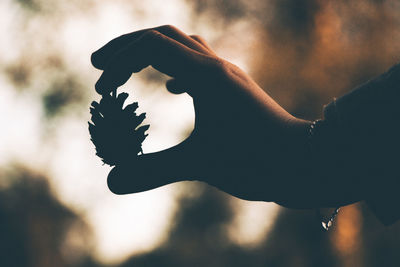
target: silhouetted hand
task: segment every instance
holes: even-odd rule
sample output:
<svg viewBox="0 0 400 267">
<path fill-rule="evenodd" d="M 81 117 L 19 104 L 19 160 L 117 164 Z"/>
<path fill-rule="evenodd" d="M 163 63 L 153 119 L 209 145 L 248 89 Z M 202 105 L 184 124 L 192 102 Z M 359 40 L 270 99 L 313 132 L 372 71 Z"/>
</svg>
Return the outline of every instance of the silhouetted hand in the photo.
<svg viewBox="0 0 400 267">
<path fill-rule="evenodd" d="M 146 29 L 121 36 L 108 43 L 91 56 L 94 67 L 105 70 L 96 84 L 97 93 L 104 94 L 125 83 L 132 74 L 150 66 L 172 77 L 167 83 L 167 89 L 174 93 L 188 93 L 193 99 L 195 111 L 195 126 L 193 132 L 184 142 L 164 151 L 146 154 L 133 158 L 129 166 L 117 166 L 109 173 L 108 182 L 110 190 L 118 194 L 123 194 L 144 191 L 177 181 L 188 180 L 198 180 L 206 182 L 240 198 L 251 200 L 284 201 L 305 193 L 297 185 L 307 186 L 301 180 L 308 168 L 303 168 L 307 158 L 307 134 L 309 122 L 295 118 L 281 107 L 260 88 L 252 79 L 236 66 L 218 57 L 200 36 L 189 36 L 172 26 L 163 26 L 152 29 Z"/>
</svg>

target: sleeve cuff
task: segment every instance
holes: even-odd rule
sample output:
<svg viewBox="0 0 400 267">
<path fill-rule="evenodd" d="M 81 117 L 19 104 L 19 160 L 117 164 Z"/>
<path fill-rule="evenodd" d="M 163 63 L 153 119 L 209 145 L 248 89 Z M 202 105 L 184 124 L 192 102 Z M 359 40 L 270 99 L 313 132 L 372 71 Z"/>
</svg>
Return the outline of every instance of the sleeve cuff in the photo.
<svg viewBox="0 0 400 267">
<path fill-rule="evenodd" d="M 336 156 L 351 163 L 342 171 L 344 175 L 359 176 L 362 183 L 362 190 L 366 190 L 365 199 L 366 203 L 380 221 L 385 225 L 393 224 L 400 219 L 400 170 L 399 166 L 400 160 L 400 109 L 399 105 L 400 93 L 400 64 L 397 64 L 387 72 L 364 84 L 347 94 L 333 101 L 324 107 L 324 119 L 338 132 L 342 134 L 338 136 L 340 143 L 345 145 L 341 146 Z"/>
</svg>

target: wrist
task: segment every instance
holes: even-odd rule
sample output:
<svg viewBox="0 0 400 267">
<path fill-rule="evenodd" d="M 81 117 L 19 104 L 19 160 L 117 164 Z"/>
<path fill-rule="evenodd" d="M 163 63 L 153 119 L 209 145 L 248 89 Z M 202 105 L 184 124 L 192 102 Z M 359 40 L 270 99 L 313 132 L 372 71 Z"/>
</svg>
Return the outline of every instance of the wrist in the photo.
<svg viewBox="0 0 400 267">
<path fill-rule="evenodd" d="M 293 117 L 288 123 L 288 138 L 287 138 L 289 146 L 289 151 L 292 156 L 292 164 L 297 165 L 305 165 L 309 164 L 310 148 L 310 129 L 313 123 L 312 121 L 304 120 L 299 118 Z"/>
<path fill-rule="evenodd" d="M 280 180 L 281 192 L 281 197 L 274 202 L 289 208 L 314 208 L 316 204 L 315 198 L 313 196 L 316 184 L 315 183 L 315 176 L 312 171 L 313 167 L 312 153 L 310 147 L 310 131 L 312 123 L 314 122 L 294 117 L 287 121 L 284 142 L 281 160 L 283 163 L 281 166 L 278 179 Z"/>
</svg>

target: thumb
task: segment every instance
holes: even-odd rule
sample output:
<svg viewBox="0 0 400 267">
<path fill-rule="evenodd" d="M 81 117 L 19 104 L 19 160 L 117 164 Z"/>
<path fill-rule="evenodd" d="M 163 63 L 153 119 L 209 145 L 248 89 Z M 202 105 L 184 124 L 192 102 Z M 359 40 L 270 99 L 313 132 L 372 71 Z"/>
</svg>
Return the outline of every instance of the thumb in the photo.
<svg viewBox="0 0 400 267">
<path fill-rule="evenodd" d="M 108 186 L 111 191 L 116 194 L 126 194 L 140 192 L 156 188 L 168 184 L 189 179 L 192 174 L 193 161 L 190 156 L 195 151 L 190 151 L 189 138 L 183 142 L 171 148 L 158 152 L 141 155 L 125 164 L 113 168 L 108 175 Z"/>
</svg>

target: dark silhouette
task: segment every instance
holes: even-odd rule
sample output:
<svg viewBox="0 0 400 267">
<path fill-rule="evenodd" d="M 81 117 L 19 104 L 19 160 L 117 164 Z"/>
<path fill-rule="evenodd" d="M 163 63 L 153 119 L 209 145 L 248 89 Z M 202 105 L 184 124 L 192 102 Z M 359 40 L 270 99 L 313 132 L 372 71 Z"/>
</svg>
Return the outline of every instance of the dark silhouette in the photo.
<svg viewBox="0 0 400 267">
<path fill-rule="evenodd" d="M 195 126 L 191 135 L 182 143 L 164 151 L 133 157 L 129 164 L 122 164 L 111 171 L 107 182 L 114 193 L 123 194 L 143 191 L 174 182 L 185 180 L 200 180 L 242 199 L 272 201 L 293 208 L 310 208 L 342 206 L 365 199 L 385 224 L 393 223 L 400 214 L 394 204 L 397 197 L 394 191 L 398 184 L 395 170 L 399 141 L 398 109 L 395 102 L 399 95 L 399 65 L 380 77 L 364 85 L 326 107 L 324 120 L 310 133 L 311 122 L 292 116 L 279 105 L 247 75 L 236 66 L 218 57 L 206 42 L 200 36 L 189 36 L 172 26 L 162 26 L 157 28 L 142 30 L 121 36 L 111 41 L 92 55 L 92 62 L 95 67 L 104 70 L 96 85 L 97 92 L 104 95 L 126 82 L 132 74 L 150 66 L 172 77 L 167 83 L 167 89 L 173 93 L 187 93 L 192 97 L 195 110 Z"/>
<path fill-rule="evenodd" d="M 122 93 L 114 96 L 106 95 L 98 102 L 93 101 L 90 110 L 92 122 L 89 122 L 89 130 L 92 141 L 96 147 L 96 155 L 102 158 L 103 162 L 111 166 L 123 164 L 127 159 L 137 156 L 142 150 L 142 143 L 146 137 L 145 131 L 150 127 L 147 125 L 139 126 L 145 118 L 145 113 L 138 115 L 135 112 L 138 107 L 137 101 L 124 107 L 124 103 L 128 96 L 128 93 Z"/>
<path fill-rule="evenodd" d="M 228 196 L 214 189 L 206 187 L 195 197 L 185 197 L 180 200 L 180 209 L 174 220 L 175 224 L 164 244 L 150 252 L 134 256 L 119 265 L 120 267 L 163 266 L 230 266 L 234 267 L 249 266 L 302 266 L 306 267 L 333 266 L 399 266 L 400 258 L 397 249 L 399 245 L 398 235 L 400 231 L 400 224 L 389 227 L 381 227 L 370 211 L 363 206 L 349 206 L 354 210 L 358 210 L 362 217 L 355 220 L 364 221 L 361 225 L 355 225 L 360 231 L 359 236 L 355 236 L 353 241 L 361 246 L 347 253 L 348 259 L 344 259 L 337 252 L 331 239 L 342 232 L 352 231 L 342 224 L 342 219 L 347 216 L 345 207 L 329 235 L 318 227 L 311 211 L 282 209 L 270 232 L 259 245 L 249 248 L 239 247 L 230 241 L 225 230 L 226 225 L 232 220 L 232 211 Z M 46 178 L 18 165 L 16 170 L 9 172 L 2 172 L 0 179 L 13 182 L 0 188 L 0 222 L 1 226 L 0 253 L 1 266 L 41 267 L 52 266 L 78 266 L 87 267 L 104 266 L 93 260 L 93 256 L 75 244 L 64 244 L 72 226 L 81 225 L 78 229 L 80 236 L 85 240 L 89 239 L 89 230 L 77 215 L 61 204 L 49 193 Z M 354 265 L 345 264 L 349 259 Z M 87 242 L 80 245 L 87 247 Z M 353 216 L 358 214 L 348 214 Z"/>
<path fill-rule="evenodd" d="M 2 182 L 0 189 L 0 266 L 41 267 L 59 266 L 92 267 L 98 267 L 103 266 L 95 261 L 91 254 L 91 236 L 90 227 L 74 212 L 60 203 L 51 193 L 47 182 L 48 178 L 21 165 L 15 165 L 5 169 L 1 169 L 0 176 Z M 72 233 L 75 237 L 74 242 L 68 241 Z M 78 235 L 79 243 L 76 239 Z"/>
<path fill-rule="evenodd" d="M 236 245 L 230 242 L 224 228 L 231 219 L 232 213 L 227 201 L 227 196 L 215 190 L 210 189 L 204 191 L 197 199 L 182 199 L 182 205 L 177 217 L 176 225 L 171 232 L 168 242 L 151 252 L 135 256 L 120 266 L 122 267 L 139 266 L 231 266 L 252 266 L 256 267 L 271 266 L 338 266 L 331 246 L 329 242 L 329 236 L 318 227 L 315 227 L 314 217 L 308 212 L 299 211 L 293 214 L 287 211 L 282 212 L 274 226 L 273 230 L 260 245 L 247 249 Z"/>
<path fill-rule="evenodd" d="M 235 267 L 250 266 L 255 267 L 274 266 L 318 267 L 323 266 L 331 267 L 356 266 L 370 267 L 375 266 L 399 266 L 400 258 L 397 251 L 399 245 L 398 234 L 400 230 L 399 223 L 389 227 L 383 227 L 365 205 L 353 205 L 343 208 L 342 212 L 329 234 L 319 227 L 313 216 L 313 211 L 307 210 L 282 209 L 271 230 L 259 245 L 251 247 L 241 247 L 236 245 L 229 240 L 224 227 L 230 221 L 232 216 L 227 195 L 207 187 L 197 198 L 181 198 L 181 207 L 175 219 L 175 226 L 169 234 L 168 240 L 153 251 L 134 256 L 119 266 L 121 267 L 162 266 L 230 266 Z M 344 225 L 349 218 L 354 225 Z M 343 249 L 338 244 L 344 241 Z M 336 239 L 348 238 L 342 241 Z"/>
</svg>

